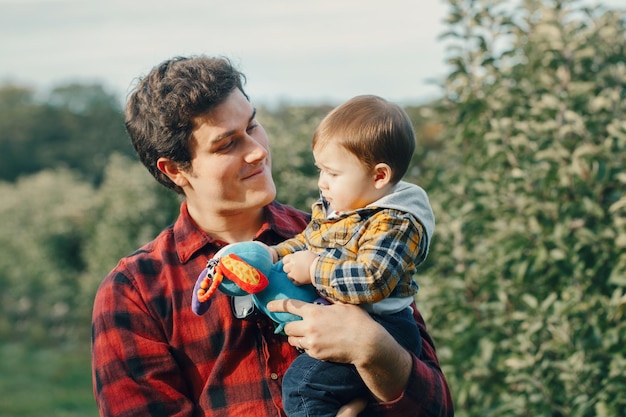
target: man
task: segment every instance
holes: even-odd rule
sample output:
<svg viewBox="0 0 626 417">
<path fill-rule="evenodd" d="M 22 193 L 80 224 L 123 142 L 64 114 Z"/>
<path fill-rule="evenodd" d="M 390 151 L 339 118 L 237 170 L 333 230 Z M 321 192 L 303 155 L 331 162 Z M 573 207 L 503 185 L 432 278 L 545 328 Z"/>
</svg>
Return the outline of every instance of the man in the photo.
<svg viewBox="0 0 626 417">
<path fill-rule="evenodd" d="M 121 261 L 102 283 L 96 296 L 93 315 L 93 381 L 96 400 L 102 416 L 284 416 L 281 401 L 281 377 L 298 353 L 294 346 L 303 349 L 316 359 L 354 364 L 373 397 L 364 413 L 372 415 L 440 416 L 453 414 L 449 391 L 421 317 L 416 310 L 415 318 L 423 334 L 423 351 L 419 359 L 402 348 L 385 330 L 357 306 L 340 304 L 321 306 L 291 300 L 271 303 L 271 310 L 295 313 L 304 319 L 284 327 L 288 337 L 276 335 L 270 319 L 251 311 L 249 300 L 215 295 L 207 314 L 195 317 L 190 308 L 193 286 L 207 259 L 228 243 L 255 239 L 271 245 L 293 236 L 307 226 L 308 215 L 274 201 L 275 193 L 268 140 L 242 87 L 243 77 L 225 58 L 192 57 L 171 59 L 154 68 L 137 86 L 129 100 L 126 112 L 126 127 L 141 161 L 160 183 L 184 195 L 178 220 L 151 242 Z"/>
</svg>

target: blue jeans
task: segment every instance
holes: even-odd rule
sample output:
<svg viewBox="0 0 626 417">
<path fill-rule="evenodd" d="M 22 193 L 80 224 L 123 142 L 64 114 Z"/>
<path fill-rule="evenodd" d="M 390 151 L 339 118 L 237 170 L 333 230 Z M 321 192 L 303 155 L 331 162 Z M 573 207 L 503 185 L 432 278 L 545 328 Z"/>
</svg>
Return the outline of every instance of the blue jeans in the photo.
<svg viewBox="0 0 626 417">
<path fill-rule="evenodd" d="M 292 363 L 284 376 L 282 388 L 283 392 L 283 404 L 284 410 L 288 417 L 335 417 L 340 407 L 356 398 L 369 396 L 369 392 L 353 365 L 321 361 L 310 357 L 305 353 L 301 353 Z M 386 315 L 372 315 L 394 338 L 401 345 L 406 349 L 419 356 L 422 342 L 419 330 L 413 318 L 411 309 L 408 308 L 398 313 Z"/>
</svg>

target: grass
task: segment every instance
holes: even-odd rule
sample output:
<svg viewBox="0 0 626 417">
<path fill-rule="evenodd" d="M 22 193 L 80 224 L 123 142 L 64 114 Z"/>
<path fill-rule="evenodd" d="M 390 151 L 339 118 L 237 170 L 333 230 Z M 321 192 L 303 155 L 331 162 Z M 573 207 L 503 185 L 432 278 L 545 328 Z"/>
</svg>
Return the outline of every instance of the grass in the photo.
<svg viewBox="0 0 626 417">
<path fill-rule="evenodd" d="M 90 357 L 89 346 L 56 349 L 49 347 L 38 349 L 17 344 L 8 344 L 0 343 L 0 412 L 0 416 L 17 417 L 47 416 L 52 417 L 83 417 L 98 416 L 98 411 L 93 398 L 90 369 Z"/>
</svg>

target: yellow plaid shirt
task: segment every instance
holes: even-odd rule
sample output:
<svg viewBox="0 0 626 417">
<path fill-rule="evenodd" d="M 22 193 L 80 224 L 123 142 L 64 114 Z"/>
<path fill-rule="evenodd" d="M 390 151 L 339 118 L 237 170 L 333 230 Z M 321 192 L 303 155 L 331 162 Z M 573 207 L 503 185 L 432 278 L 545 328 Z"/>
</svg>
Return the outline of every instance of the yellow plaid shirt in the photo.
<svg viewBox="0 0 626 417">
<path fill-rule="evenodd" d="M 308 249 L 319 255 L 314 277 L 312 283 L 322 295 L 338 301 L 354 304 L 375 303 L 387 297 L 407 297 L 417 293 L 418 287 L 413 278 L 416 268 L 425 258 L 419 259 L 420 247 L 423 241 L 423 228 L 414 216 L 406 212 L 394 209 L 373 207 L 369 206 L 334 218 L 327 218 L 321 200 L 313 206 L 311 222 L 303 232 L 293 238 L 274 246 L 280 258 L 294 252 Z"/>
</svg>

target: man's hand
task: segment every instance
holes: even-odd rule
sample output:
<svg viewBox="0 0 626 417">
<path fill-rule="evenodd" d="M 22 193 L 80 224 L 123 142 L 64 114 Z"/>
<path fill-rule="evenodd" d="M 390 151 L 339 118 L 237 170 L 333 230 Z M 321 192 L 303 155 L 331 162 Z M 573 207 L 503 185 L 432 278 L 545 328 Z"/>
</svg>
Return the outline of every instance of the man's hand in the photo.
<svg viewBox="0 0 626 417">
<path fill-rule="evenodd" d="M 401 396 L 408 382 L 412 366 L 412 356 L 396 342 L 386 330 L 358 306 L 340 303 L 336 303 L 326 306 L 307 303 L 296 300 L 277 300 L 268 303 L 268 310 L 276 312 L 288 312 L 302 317 L 302 320 L 287 323 L 284 330 L 291 345 L 305 350 L 312 357 L 320 360 L 354 364 L 361 377 L 376 399 L 380 401 L 392 401 Z"/>
</svg>

